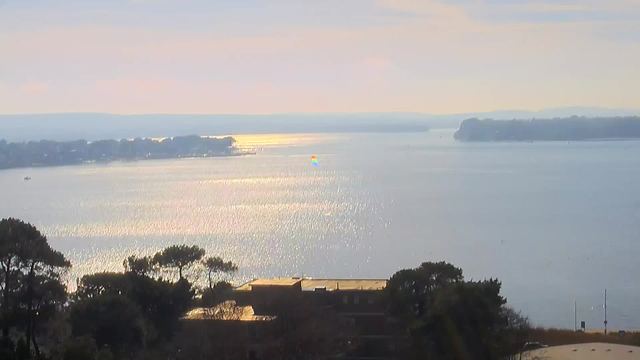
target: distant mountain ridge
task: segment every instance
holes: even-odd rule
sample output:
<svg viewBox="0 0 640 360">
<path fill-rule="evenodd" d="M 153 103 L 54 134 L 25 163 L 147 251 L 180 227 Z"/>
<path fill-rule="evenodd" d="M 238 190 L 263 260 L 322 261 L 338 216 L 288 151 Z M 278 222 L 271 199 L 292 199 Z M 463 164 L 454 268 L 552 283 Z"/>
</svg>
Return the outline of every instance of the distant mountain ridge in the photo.
<svg viewBox="0 0 640 360">
<path fill-rule="evenodd" d="M 69 113 L 14 115 L 0 115 L 0 139 L 4 138 L 8 141 L 26 141 L 46 139 L 60 141 L 80 139 L 93 140 L 108 138 L 120 139 L 124 138 L 182 136 L 193 134 L 218 135 L 262 133 L 375 132 L 414 132 L 440 128 L 458 128 L 462 121 L 469 118 L 517 119 L 566 117 L 574 115 L 592 117 L 602 117 L 640 115 L 640 109 L 613 109 L 593 107 L 565 107 L 537 111 L 505 110 L 486 112 L 439 115 L 426 113 L 404 112 L 303 114 L 278 114 L 256 115 L 223 114 L 201 115 L 160 114 L 122 115 L 103 113 Z"/>
</svg>

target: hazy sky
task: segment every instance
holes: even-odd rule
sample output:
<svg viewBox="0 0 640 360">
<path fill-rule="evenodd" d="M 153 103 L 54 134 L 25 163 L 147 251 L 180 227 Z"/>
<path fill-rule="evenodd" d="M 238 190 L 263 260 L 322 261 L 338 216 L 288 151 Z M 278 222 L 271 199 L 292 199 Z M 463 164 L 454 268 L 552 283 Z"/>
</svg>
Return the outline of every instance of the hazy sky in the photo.
<svg viewBox="0 0 640 360">
<path fill-rule="evenodd" d="M 535 109 L 573 105 L 640 108 L 640 0 L 531 1 L 521 0 L 289 0 L 285 1 L 229 0 L 0 0 L 0 113 L 85 112 L 144 113 L 246 113 L 411 111 L 449 113 L 503 109 Z"/>
</svg>

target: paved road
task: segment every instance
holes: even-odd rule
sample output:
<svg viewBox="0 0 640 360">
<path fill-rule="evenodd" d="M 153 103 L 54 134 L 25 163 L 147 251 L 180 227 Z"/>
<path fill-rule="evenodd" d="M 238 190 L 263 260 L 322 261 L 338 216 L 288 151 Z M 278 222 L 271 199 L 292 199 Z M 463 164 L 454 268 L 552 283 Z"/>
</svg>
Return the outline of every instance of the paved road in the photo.
<svg viewBox="0 0 640 360">
<path fill-rule="evenodd" d="M 613 344 L 597 343 L 582 344 L 558 346 L 535 350 L 523 354 L 522 360 L 534 360 L 538 359 L 551 360 L 640 360 L 640 347 Z"/>
</svg>

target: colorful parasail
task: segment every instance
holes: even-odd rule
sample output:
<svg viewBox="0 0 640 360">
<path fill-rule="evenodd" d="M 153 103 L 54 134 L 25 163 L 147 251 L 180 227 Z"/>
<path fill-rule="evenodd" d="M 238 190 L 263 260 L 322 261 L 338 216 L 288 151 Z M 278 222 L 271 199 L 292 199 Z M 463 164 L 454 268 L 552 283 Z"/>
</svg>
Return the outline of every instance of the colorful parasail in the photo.
<svg viewBox="0 0 640 360">
<path fill-rule="evenodd" d="M 311 160 L 313 165 L 316 166 L 318 166 L 318 164 L 317 160 L 315 156 L 311 156 Z"/>
</svg>

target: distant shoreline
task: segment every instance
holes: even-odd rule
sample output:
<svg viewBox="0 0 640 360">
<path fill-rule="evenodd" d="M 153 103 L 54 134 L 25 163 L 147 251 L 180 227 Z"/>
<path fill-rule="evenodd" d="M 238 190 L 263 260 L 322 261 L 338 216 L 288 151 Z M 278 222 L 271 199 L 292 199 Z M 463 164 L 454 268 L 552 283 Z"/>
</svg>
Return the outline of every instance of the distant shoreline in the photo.
<svg viewBox="0 0 640 360">
<path fill-rule="evenodd" d="M 190 136 L 167 138 L 159 140 L 138 138 L 131 140 L 102 140 L 91 142 L 80 140 L 65 142 L 58 142 L 45 140 L 17 143 L 9 143 L 0 139 L 0 170 L 94 164 L 105 164 L 115 162 L 172 159 L 234 157 L 256 154 L 250 149 L 238 149 L 235 145 L 236 140 L 232 137 L 215 138 L 194 135 Z"/>
<path fill-rule="evenodd" d="M 597 118 L 589 118 L 573 116 L 568 118 L 521 120 L 496 120 L 490 119 L 480 120 L 476 118 L 464 120 L 461 124 L 459 130 L 454 133 L 454 139 L 465 142 L 523 142 L 546 141 L 626 141 L 640 139 L 640 117 L 631 116 L 627 117 Z"/>
<path fill-rule="evenodd" d="M 124 163 L 149 162 L 163 160 L 189 160 L 200 159 L 223 158 L 230 158 L 256 155 L 258 153 L 251 151 L 253 152 L 246 152 L 234 154 L 223 155 L 201 156 L 172 157 L 160 158 L 122 159 L 120 159 L 105 161 L 90 161 L 82 163 L 63 164 L 53 165 L 36 165 L 19 167 L 5 168 L 0 168 L 0 172 L 7 170 L 32 169 L 40 169 L 62 167 L 75 167 L 91 165 L 104 165 L 116 163 Z"/>
<path fill-rule="evenodd" d="M 462 141 L 460 142 L 479 143 L 568 143 L 573 142 L 577 143 L 600 142 L 625 142 L 640 141 L 640 137 L 638 138 L 600 138 L 586 139 L 564 140 L 555 140 L 557 139 L 549 140 L 498 140 L 476 141 Z"/>
<path fill-rule="evenodd" d="M 571 106 L 566 107 L 531 110 L 506 109 L 491 111 L 478 111 L 470 109 L 459 112 L 441 113 L 395 111 L 338 113 L 283 113 L 261 114 L 147 114 L 81 113 L 5 114 L 0 114 L 0 136 L 10 141 L 25 141 L 43 138 L 58 140 L 114 138 L 132 138 L 140 136 L 161 137 L 194 134 L 235 134 L 302 133 L 387 132 L 391 130 L 413 131 L 433 129 L 457 129 L 462 121 L 469 118 L 520 119 L 568 117 L 574 115 L 592 117 L 603 117 L 640 115 L 640 109 L 608 108 Z M 18 128 L 11 124 L 22 124 Z"/>
</svg>

